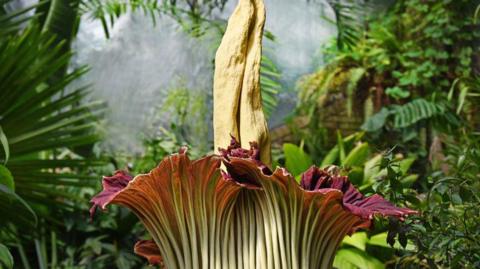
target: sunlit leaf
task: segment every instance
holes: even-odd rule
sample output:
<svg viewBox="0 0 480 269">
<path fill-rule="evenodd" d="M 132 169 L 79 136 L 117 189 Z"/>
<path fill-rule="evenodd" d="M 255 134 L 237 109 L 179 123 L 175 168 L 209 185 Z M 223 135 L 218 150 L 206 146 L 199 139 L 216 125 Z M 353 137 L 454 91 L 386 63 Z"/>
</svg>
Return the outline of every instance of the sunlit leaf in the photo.
<svg viewBox="0 0 480 269">
<path fill-rule="evenodd" d="M 301 148 L 293 144 L 285 143 L 283 147 L 285 159 L 285 165 L 288 171 L 290 171 L 294 176 L 298 176 L 310 167 L 313 163 L 309 155 L 304 152 Z"/>
<path fill-rule="evenodd" d="M 10 172 L 5 166 L 1 165 L 0 166 L 0 184 L 2 184 L 14 191 L 15 189 L 15 185 L 12 174 Z"/>
<path fill-rule="evenodd" d="M 337 252 L 333 266 L 336 268 L 349 269 L 380 269 L 385 268 L 384 264 L 375 258 L 360 250 L 355 248 L 351 248 L 347 249 L 341 249 Z"/>
<path fill-rule="evenodd" d="M 4 268 L 3 267 L 3 266 L 7 269 L 12 269 L 14 264 L 13 258 L 10 252 L 6 246 L 0 243 L 0 267 Z"/>
</svg>

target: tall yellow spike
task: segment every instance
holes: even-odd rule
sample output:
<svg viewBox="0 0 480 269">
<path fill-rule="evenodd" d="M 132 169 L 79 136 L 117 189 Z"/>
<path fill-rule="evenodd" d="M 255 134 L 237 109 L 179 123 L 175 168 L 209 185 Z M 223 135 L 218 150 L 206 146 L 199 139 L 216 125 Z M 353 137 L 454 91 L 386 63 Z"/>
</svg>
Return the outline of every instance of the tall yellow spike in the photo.
<svg viewBox="0 0 480 269">
<path fill-rule="evenodd" d="M 249 142 L 256 141 L 261 151 L 261 159 L 267 166 L 271 163 L 270 140 L 267 125 L 263 111 L 260 87 L 260 70 L 262 47 L 262 39 L 265 20 L 265 11 L 263 0 L 240 0 L 229 20 L 228 25 L 220 46 L 217 51 L 215 61 L 214 90 L 214 117 L 213 122 L 215 151 L 219 148 L 226 148 L 230 143 L 230 135 L 234 136 L 244 148 L 249 148 Z"/>
</svg>

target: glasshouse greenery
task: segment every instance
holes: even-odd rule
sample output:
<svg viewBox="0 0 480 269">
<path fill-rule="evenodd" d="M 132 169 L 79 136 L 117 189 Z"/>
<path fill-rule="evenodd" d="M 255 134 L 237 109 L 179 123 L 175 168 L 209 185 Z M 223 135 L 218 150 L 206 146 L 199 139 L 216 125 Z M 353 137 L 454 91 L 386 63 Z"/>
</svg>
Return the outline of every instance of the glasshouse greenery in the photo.
<svg viewBox="0 0 480 269">
<path fill-rule="evenodd" d="M 163 18 L 169 18 L 180 32 L 217 50 L 223 35 L 229 32 L 226 19 L 239 2 L 245 5 L 260 1 L 216 0 L 199 1 L 187 0 L 100 0 L 38 1 L 0 0 L 0 215 L 0 268 L 149 268 L 149 264 L 171 268 L 480 268 L 480 139 L 480 82 L 479 47 L 480 1 L 474 0 L 368 0 L 329 0 L 265 1 L 267 17 L 273 6 L 285 2 L 294 9 L 305 6 L 336 30 L 329 44 L 316 44 L 322 60 L 295 83 L 285 82 L 289 74 L 279 66 L 275 50 L 252 50 L 252 46 L 223 48 L 223 55 L 235 55 L 237 60 L 250 53 L 250 60 L 225 62 L 210 58 L 217 67 L 216 90 L 206 94 L 192 89 L 191 85 L 173 77 L 164 100 L 156 107 L 150 130 L 131 130 L 143 139 L 143 151 L 116 151 L 104 146 L 111 123 L 107 121 L 112 105 L 108 100 L 97 100 L 94 83 L 88 77 L 89 68 L 75 62 L 77 36 L 81 22 L 97 21 L 108 45 L 123 16 L 144 16 L 159 29 Z M 248 29 L 241 38 L 230 36 L 232 42 L 256 36 L 252 44 L 268 46 L 286 41 L 273 35 L 276 22 L 271 20 L 262 35 L 260 19 L 255 35 Z M 279 111 L 285 111 L 284 100 L 296 96 L 297 105 L 284 120 L 278 119 Z M 240 85 L 229 101 L 218 104 L 228 83 Z M 109 204 L 119 204 L 124 207 L 110 206 L 106 212 L 89 217 L 90 200 L 102 208 Z M 230 72 L 231 80 L 218 83 L 232 63 L 237 63 L 238 72 Z M 275 128 L 267 129 L 265 121 L 274 118 Z"/>
</svg>

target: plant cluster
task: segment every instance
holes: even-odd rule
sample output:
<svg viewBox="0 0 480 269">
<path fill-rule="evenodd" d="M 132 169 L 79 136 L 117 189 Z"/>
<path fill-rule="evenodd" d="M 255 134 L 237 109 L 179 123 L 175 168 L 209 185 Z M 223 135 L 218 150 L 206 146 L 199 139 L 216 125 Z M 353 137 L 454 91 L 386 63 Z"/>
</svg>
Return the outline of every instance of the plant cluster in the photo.
<svg viewBox="0 0 480 269">
<path fill-rule="evenodd" d="M 328 157 L 328 140 L 321 138 L 329 131 L 318 131 L 328 127 L 329 109 L 338 110 L 338 103 L 350 116 L 363 118 L 357 128 L 366 132 L 364 139 L 375 146 L 374 151 L 391 148 L 376 165 L 386 173 L 382 175 L 368 175 L 371 185 L 363 190 L 381 193 L 396 203 L 407 203 L 423 213 L 404 224 L 393 221 L 383 229 L 388 230 L 388 240 L 392 243 L 397 239 L 407 249 L 395 251 L 395 256 L 389 256 L 391 266 L 435 268 L 439 267 L 472 268 L 478 266 L 478 199 L 473 193 L 478 193 L 478 140 L 479 129 L 478 110 L 479 105 L 478 54 L 478 39 L 480 35 L 478 24 L 479 1 L 435 1 L 408 0 L 392 2 L 389 6 L 375 7 L 375 1 L 367 7 L 376 9 L 380 15 L 370 15 L 360 22 L 350 23 L 343 20 L 354 14 L 363 14 L 365 7 L 350 1 L 331 1 L 337 17 L 339 34 L 332 44 L 326 48 L 326 65 L 299 82 L 299 115 L 309 119 L 308 129 L 304 133 L 299 132 L 298 137 L 305 150 L 316 163 Z M 403 169 L 396 159 L 399 154 L 405 156 L 414 175 Z M 359 255 L 350 255 L 351 260 L 359 261 Z M 367 159 L 376 159 L 375 155 L 367 154 Z M 360 187 L 363 181 L 354 182 Z M 346 174 L 350 170 L 346 164 Z"/>
<path fill-rule="evenodd" d="M 209 96 L 181 85 L 173 88 L 155 118 L 169 118 L 169 123 L 144 138 L 145 152 L 139 156 L 130 153 L 105 156 L 96 145 L 101 139 L 101 118 L 109 104 L 91 99 L 88 88 L 73 89 L 70 83 L 89 71 L 87 67 L 70 68 L 71 46 L 81 19 L 95 19 L 101 22 L 107 37 L 118 18 L 131 12 L 141 12 L 155 23 L 159 16 L 168 16 L 195 39 L 211 31 L 220 38 L 227 23 L 214 15 L 225 8 L 226 0 L 192 1 L 46 0 L 14 12 L 6 7 L 11 0 L 0 0 L 0 205 L 0 268 L 144 268 L 148 262 L 132 253 L 135 241 L 141 239 L 136 251 L 145 254 L 149 261 L 182 268 L 200 261 L 204 268 L 214 267 L 211 261 L 246 261 L 244 267 L 252 268 L 259 264 L 276 268 L 281 264 L 331 264 L 337 268 L 480 268 L 480 183 L 480 119 L 478 115 L 480 104 L 479 28 L 480 2 L 476 0 L 418 0 L 376 1 L 328 0 L 334 12 L 338 35 L 324 48 L 326 65 L 299 81 L 299 108 L 295 115 L 307 120 L 307 129 L 298 128 L 293 122 L 295 141 L 281 145 L 273 158 L 275 166 L 286 167 L 278 171 L 265 171 L 254 150 L 241 149 L 235 143 L 220 156 L 203 157 L 211 147 L 211 141 L 195 137 L 209 137 L 210 123 Z M 133 174 L 147 173 L 159 163 L 165 168 L 169 162 L 185 173 L 165 175 L 155 168 L 144 183 L 161 184 L 170 200 L 162 199 L 164 206 L 144 215 L 138 213 L 149 205 L 132 202 L 119 193 L 136 191 L 139 197 L 148 191 L 137 183 L 113 193 L 119 197 L 111 201 L 132 207 L 146 227 L 127 209 L 114 207 L 91 222 L 87 215 L 88 201 L 99 189 L 99 175 L 126 168 Z M 354 219 L 362 227 L 380 208 L 366 218 L 360 202 L 379 195 L 398 206 L 411 208 L 420 212 L 402 222 L 395 218 L 375 219 L 375 226 L 339 240 L 352 225 L 338 225 L 345 229 L 339 233 L 325 226 L 333 223 L 314 223 L 314 219 L 326 212 L 309 213 L 323 203 L 347 222 Z M 267 117 L 276 111 L 278 93 L 282 90 L 281 73 L 267 53 L 262 56 L 260 81 L 264 111 Z M 206 169 L 217 169 L 222 161 L 227 173 L 198 177 Z M 188 154 L 198 161 L 190 161 L 184 152 L 163 159 L 186 144 L 192 147 Z M 251 246 L 257 239 L 278 246 L 261 251 Z M 175 235 L 157 233 L 148 218 L 159 218 L 158 226 Z M 287 225 L 304 227 L 293 234 L 281 233 Z M 321 249 L 333 259 L 320 261 L 314 248 Z M 175 214 L 179 210 L 189 211 L 191 219 L 184 219 Z M 158 260 L 158 250 L 151 237 L 159 242 L 164 259 Z M 212 231 L 216 221 L 226 224 L 224 230 Z M 347 131 L 337 130 L 344 119 L 349 119 Z M 335 238 L 335 246 L 324 243 L 326 237 Z M 274 43 L 275 39 L 267 30 L 263 36 Z M 352 193 L 363 199 L 353 201 L 346 198 Z M 236 238 L 237 247 L 222 238 Z M 125 175 L 119 179 L 123 184 L 132 179 Z M 197 185 L 189 185 L 187 178 L 195 178 Z M 302 253 L 295 253 L 289 246 L 296 245 Z M 188 197 L 205 201 L 193 204 Z M 230 250 L 239 248 L 246 250 L 238 253 Z M 336 120 L 334 132 L 329 123 Z M 229 201 L 216 207 L 218 201 Z M 233 226 L 232 217 L 240 224 Z"/>
</svg>

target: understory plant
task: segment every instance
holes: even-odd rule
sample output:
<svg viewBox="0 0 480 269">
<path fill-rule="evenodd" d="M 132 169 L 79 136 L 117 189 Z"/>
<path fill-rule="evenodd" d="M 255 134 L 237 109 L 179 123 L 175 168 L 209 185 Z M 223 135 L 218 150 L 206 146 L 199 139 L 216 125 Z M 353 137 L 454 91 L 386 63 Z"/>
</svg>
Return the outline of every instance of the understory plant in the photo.
<svg viewBox="0 0 480 269">
<path fill-rule="evenodd" d="M 337 38 L 336 42 L 325 50 L 326 65 L 314 73 L 303 78 L 299 84 L 300 114 L 309 118 L 310 130 L 317 130 L 321 127 L 333 128 L 327 124 L 340 114 L 340 129 L 346 129 L 341 123 L 350 123 L 347 117 L 356 120 L 347 127 L 357 129 L 361 126 L 376 144 L 384 148 L 396 146 L 404 152 L 414 152 L 423 157 L 429 154 L 429 149 L 437 133 L 452 133 L 461 127 L 464 119 L 476 119 L 478 98 L 474 85 L 478 74 L 478 65 L 476 60 L 479 51 L 477 41 L 480 34 L 475 16 L 475 11 L 480 2 L 476 0 L 443 1 L 406 0 L 402 1 L 388 1 L 392 4 L 374 7 L 377 12 L 368 12 L 369 16 L 363 16 L 366 5 L 345 1 L 348 5 L 335 5 L 339 37 L 353 37 L 346 39 Z M 359 24 L 351 25 L 342 18 L 344 13 L 351 14 L 355 17 L 366 18 Z M 308 151 L 315 154 L 315 149 L 306 141 Z M 346 109 L 346 113 L 337 111 L 339 106 Z M 308 137 L 316 137 L 308 133 Z"/>
<path fill-rule="evenodd" d="M 406 232 L 406 236 L 417 246 L 416 251 L 407 252 L 398 259 L 398 264 L 405 268 L 478 268 L 480 264 L 480 210 L 478 206 L 480 199 L 479 195 L 480 187 L 479 179 L 480 173 L 480 163 L 479 140 L 477 135 L 459 136 L 458 142 L 450 138 L 444 152 L 444 160 L 441 164 L 441 168 L 432 172 L 428 177 L 429 191 L 422 197 L 420 209 L 423 215 L 411 218 L 412 224 L 407 228 L 403 228 Z"/>
</svg>

